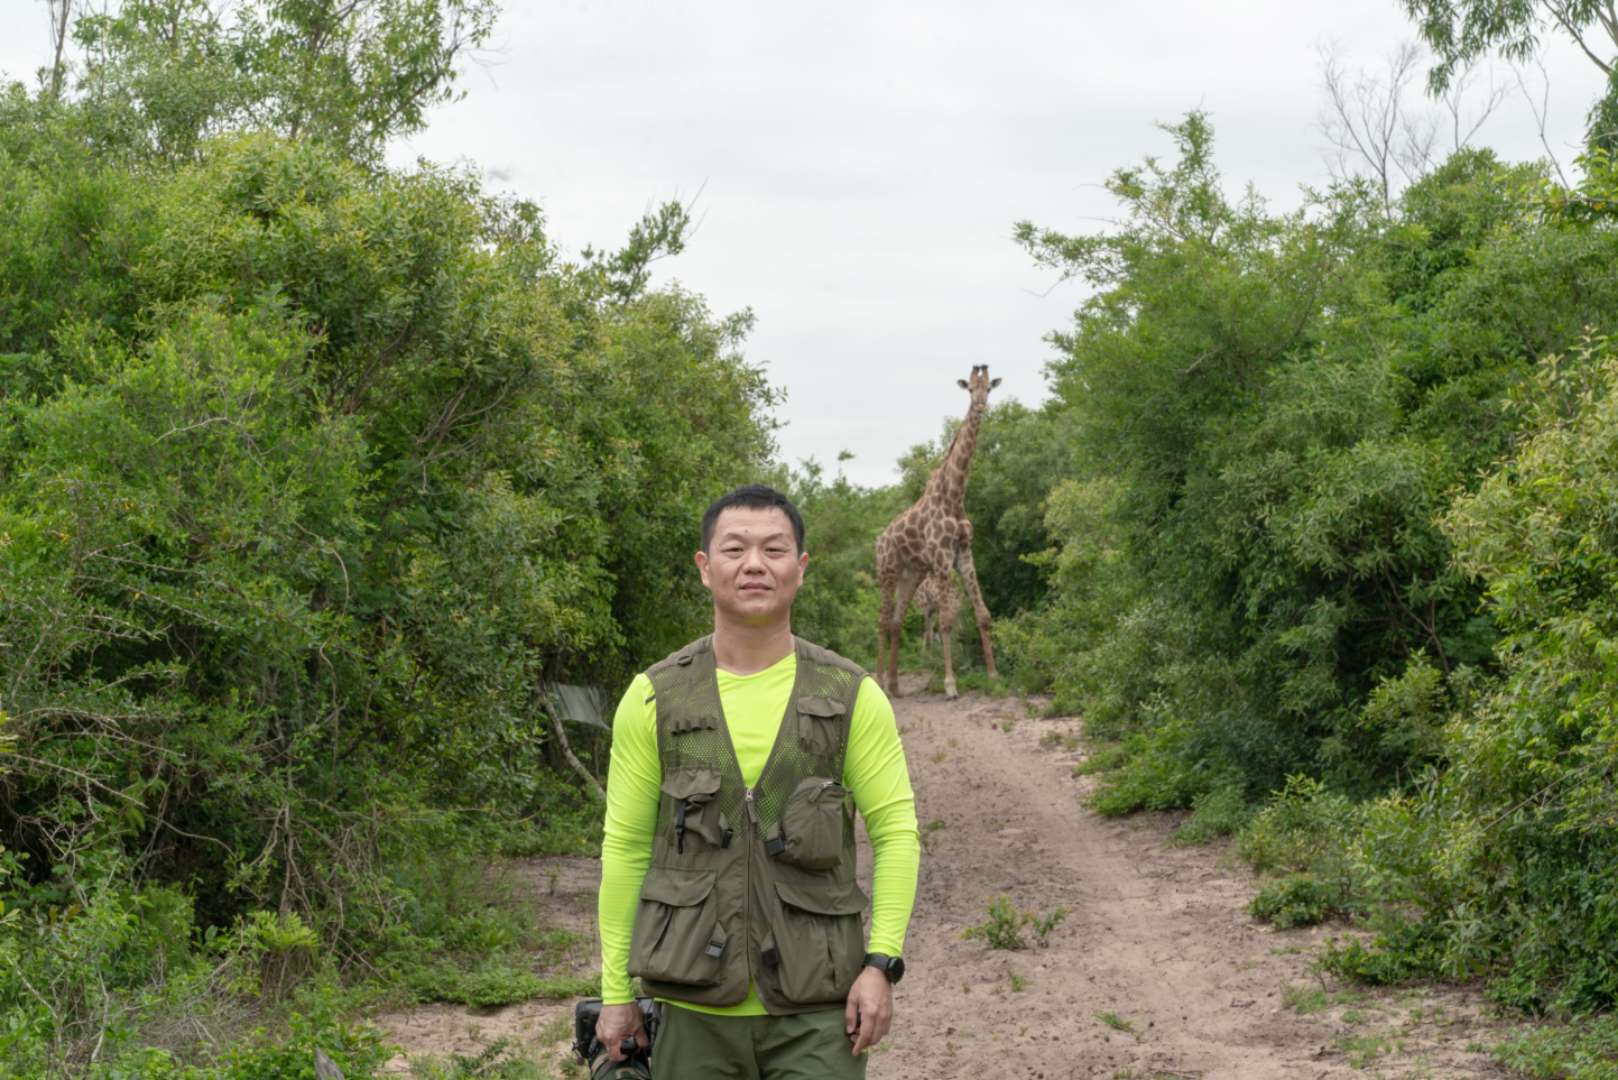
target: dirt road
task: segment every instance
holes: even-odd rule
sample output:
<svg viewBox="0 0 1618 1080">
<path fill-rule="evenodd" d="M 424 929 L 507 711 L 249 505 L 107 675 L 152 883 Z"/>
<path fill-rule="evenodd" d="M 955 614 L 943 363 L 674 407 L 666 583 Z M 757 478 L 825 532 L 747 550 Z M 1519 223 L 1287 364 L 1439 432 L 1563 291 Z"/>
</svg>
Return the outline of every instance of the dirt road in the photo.
<svg viewBox="0 0 1618 1080">
<path fill-rule="evenodd" d="M 897 712 L 916 786 L 925 853 L 894 1030 L 870 1061 L 872 1080 L 942 1077 L 1281 1080 L 1351 1077 L 1476 1078 L 1513 1075 L 1490 1063 L 1483 1049 L 1498 1033 L 1474 998 L 1443 990 L 1365 993 L 1315 975 L 1309 956 L 1331 929 L 1274 932 L 1246 915 L 1252 878 L 1219 847 L 1179 848 L 1167 843 L 1175 822 L 1167 816 L 1108 821 L 1082 806 L 1083 780 L 1074 779 L 1076 720 L 1029 719 L 1020 701 L 967 696 L 956 702 L 920 693 L 900 699 Z M 565 1006 L 535 1003 L 477 1015 L 461 1008 L 433 1007 L 382 1019 L 407 1052 L 470 1054 L 503 1035 L 555 1070 L 562 1071 Z M 548 860 L 523 869 L 552 896 L 551 912 L 559 923 L 590 935 L 596 871 L 589 860 Z M 1042 942 L 1026 927 L 1022 950 L 996 949 L 963 931 L 988 920 L 989 901 L 1000 896 L 1037 917 L 1067 910 Z M 574 960 L 583 971 L 592 961 L 587 945 Z"/>
</svg>

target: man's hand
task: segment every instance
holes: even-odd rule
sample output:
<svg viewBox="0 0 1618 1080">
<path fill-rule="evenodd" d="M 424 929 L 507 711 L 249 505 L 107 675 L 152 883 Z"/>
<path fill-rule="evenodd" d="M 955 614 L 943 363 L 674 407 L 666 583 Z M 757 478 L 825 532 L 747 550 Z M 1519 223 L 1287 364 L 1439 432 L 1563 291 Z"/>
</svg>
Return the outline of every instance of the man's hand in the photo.
<svg viewBox="0 0 1618 1080">
<path fill-rule="evenodd" d="M 855 981 L 848 994 L 845 1012 L 845 1030 L 853 1041 L 852 1053 L 856 1056 L 877 1044 L 889 1031 L 892 1015 L 892 989 L 885 973 L 873 967 L 865 967 Z"/>
<path fill-rule="evenodd" d="M 635 1002 L 615 1005 L 603 1005 L 596 1026 L 596 1036 L 606 1048 L 612 1062 L 622 1062 L 626 1056 L 622 1048 L 623 1041 L 633 1035 L 637 1047 L 646 1048 L 649 1044 L 640 1008 Z"/>
</svg>

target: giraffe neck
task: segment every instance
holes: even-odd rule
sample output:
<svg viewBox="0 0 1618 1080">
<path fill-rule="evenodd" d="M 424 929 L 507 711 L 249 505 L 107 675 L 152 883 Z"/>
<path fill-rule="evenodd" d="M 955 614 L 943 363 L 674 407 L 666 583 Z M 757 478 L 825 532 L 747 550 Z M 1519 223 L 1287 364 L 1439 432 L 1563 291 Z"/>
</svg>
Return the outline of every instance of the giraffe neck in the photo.
<svg viewBox="0 0 1618 1080">
<path fill-rule="evenodd" d="M 975 404 L 970 406 L 966 417 L 958 428 L 946 456 L 934 475 L 934 493 L 944 506 L 964 517 L 964 498 L 967 475 L 976 442 L 983 409 Z"/>
</svg>

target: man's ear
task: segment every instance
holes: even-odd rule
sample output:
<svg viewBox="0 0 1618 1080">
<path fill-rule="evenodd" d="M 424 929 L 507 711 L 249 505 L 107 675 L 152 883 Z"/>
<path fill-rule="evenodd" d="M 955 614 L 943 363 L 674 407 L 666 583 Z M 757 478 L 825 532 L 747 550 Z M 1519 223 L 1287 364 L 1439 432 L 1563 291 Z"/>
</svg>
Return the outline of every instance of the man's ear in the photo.
<svg viewBox="0 0 1618 1080">
<path fill-rule="evenodd" d="M 694 553 L 694 560 L 699 570 L 701 580 L 704 586 L 708 586 L 708 557 L 704 551 L 699 550 Z"/>
<path fill-rule="evenodd" d="M 969 383 L 964 379 L 958 379 L 957 382 L 959 387 L 963 389 L 969 389 Z"/>
</svg>

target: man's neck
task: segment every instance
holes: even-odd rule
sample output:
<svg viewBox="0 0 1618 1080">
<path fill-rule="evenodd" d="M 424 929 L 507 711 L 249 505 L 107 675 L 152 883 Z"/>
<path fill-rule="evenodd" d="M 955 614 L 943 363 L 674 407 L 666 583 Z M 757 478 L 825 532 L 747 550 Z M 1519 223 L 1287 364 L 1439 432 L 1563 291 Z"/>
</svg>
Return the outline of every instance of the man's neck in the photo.
<svg viewBox="0 0 1618 1080">
<path fill-rule="evenodd" d="M 713 649 L 716 666 L 729 673 L 739 675 L 751 675 L 769 668 L 793 652 L 795 645 L 789 622 L 783 621 L 763 626 L 754 626 L 730 623 L 716 615 Z"/>
</svg>

